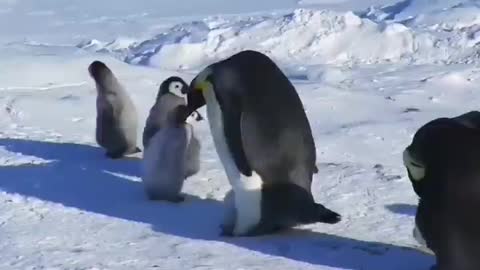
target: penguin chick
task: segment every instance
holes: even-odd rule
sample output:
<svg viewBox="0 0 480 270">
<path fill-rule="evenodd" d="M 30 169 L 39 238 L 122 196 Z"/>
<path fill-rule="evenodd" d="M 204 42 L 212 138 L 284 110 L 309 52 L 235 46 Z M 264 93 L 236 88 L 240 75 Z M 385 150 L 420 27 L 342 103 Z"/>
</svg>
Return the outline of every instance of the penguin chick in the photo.
<svg viewBox="0 0 480 270">
<path fill-rule="evenodd" d="M 189 114 L 186 105 L 179 105 L 167 113 L 164 125 L 150 140 L 143 156 L 143 175 L 142 180 L 145 186 L 145 190 L 150 200 L 164 200 L 172 202 L 180 202 L 185 199 L 180 194 L 185 179 L 195 174 L 199 171 L 199 162 L 200 144 L 198 140 L 195 136 L 193 126 L 185 121 Z"/>
<path fill-rule="evenodd" d="M 96 140 L 98 144 L 106 150 L 106 156 L 116 159 L 129 154 L 140 152 L 140 150 L 137 146 L 137 112 L 134 104 L 123 87 L 109 68 L 103 62 L 97 61 L 93 61 L 88 68 L 89 73 L 95 82 L 97 91 L 96 108 L 97 112 L 96 123 Z"/>
</svg>

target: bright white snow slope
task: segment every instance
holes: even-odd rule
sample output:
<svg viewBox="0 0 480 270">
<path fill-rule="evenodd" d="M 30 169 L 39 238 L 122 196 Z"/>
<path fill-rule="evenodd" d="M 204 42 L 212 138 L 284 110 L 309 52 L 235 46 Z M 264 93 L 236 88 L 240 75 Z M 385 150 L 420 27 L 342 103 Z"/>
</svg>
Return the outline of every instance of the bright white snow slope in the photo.
<svg viewBox="0 0 480 270">
<path fill-rule="evenodd" d="M 78 0 L 0 0 L 0 269 L 283 269 L 427 270 L 434 258 L 419 249 L 411 234 L 417 199 L 402 167 L 401 153 L 418 127 L 436 117 L 457 115 L 480 106 L 479 82 L 480 2 L 445 0 L 302 0 L 234 1 L 214 0 L 116 1 Z M 177 74 L 189 81 L 203 66 L 244 49 L 255 49 L 266 53 L 276 60 L 295 85 L 305 105 L 316 139 L 319 173 L 315 176 L 313 189 L 316 200 L 341 213 L 344 219 L 337 225 L 314 224 L 280 234 L 254 238 L 220 238 L 218 226 L 222 215 L 221 200 L 229 187 L 213 146 L 206 120 L 195 127 L 203 142 L 201 172 L 186 183 L 187 202 L 178 205 L 147 201 L 140 180 L 139 158 L 108 161 L 94 142 L 95 108 L 95 88 L 87 72 L 87 65 L 96 58 L 105 61 L 126 86 L 140 113 L 139 135 L 161 80 Z"/>
</svg>

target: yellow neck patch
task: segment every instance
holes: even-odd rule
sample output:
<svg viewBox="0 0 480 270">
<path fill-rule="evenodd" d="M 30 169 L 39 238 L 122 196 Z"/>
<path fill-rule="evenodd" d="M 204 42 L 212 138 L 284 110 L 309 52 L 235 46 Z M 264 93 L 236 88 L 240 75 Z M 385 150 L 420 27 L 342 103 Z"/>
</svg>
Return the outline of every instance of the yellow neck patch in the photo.
<svg viewBox="0 0 480 270">
<path fill-rule="evenodd" d="M 212 86 L 210 82 L 206 81 L 201 81 L 203 82 L 198 83 L 196 88 L 200 90 L 201 92 L 205 92 L 210 89 L 212 88 Z"/>
</svg>

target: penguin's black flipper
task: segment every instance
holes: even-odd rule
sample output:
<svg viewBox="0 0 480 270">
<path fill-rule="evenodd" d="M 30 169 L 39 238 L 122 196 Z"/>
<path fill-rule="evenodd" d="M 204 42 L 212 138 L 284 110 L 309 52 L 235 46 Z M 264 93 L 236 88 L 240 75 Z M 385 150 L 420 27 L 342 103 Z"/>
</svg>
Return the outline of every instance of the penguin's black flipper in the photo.
<svg viewBox="0 0 480 270">
<path fill-rule="evenodd" d="M 229 108 L 231 111 L 224 113 L 223 118 L 225 138 L 230 151 L 237 167 L 242 174 L 248 176 L 252 176 L 252 169 L 246 157 L 244 149 L 242 140 L 241 123 L 241 113 L 240 108 L 236 108 L 236 110 Z"/>
<path fill-rule="evenodd" d="M 221 232 L 220 233 L 221 238 L 222 237 L 233 237 L 233 235 L 234 225 L 232 224 L 227 224 L 229 225 L 224 224 L 220 225 L 220 227 Z"/>
</svg>

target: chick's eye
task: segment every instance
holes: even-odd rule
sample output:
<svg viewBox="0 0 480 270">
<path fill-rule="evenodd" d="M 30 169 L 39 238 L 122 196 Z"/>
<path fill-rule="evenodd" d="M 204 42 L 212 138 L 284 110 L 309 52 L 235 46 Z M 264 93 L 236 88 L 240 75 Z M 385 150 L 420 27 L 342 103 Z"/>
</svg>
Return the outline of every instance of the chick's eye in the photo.
<svg viewBox="0 0 480 270">
<path fill-rule="evenodd" d="M 182 84 L 178 82 L 172 82 L 169 86 L 169 90 L 172 92 L 176 92 L 181 90 L 182 88 Z"/>
</svg>

